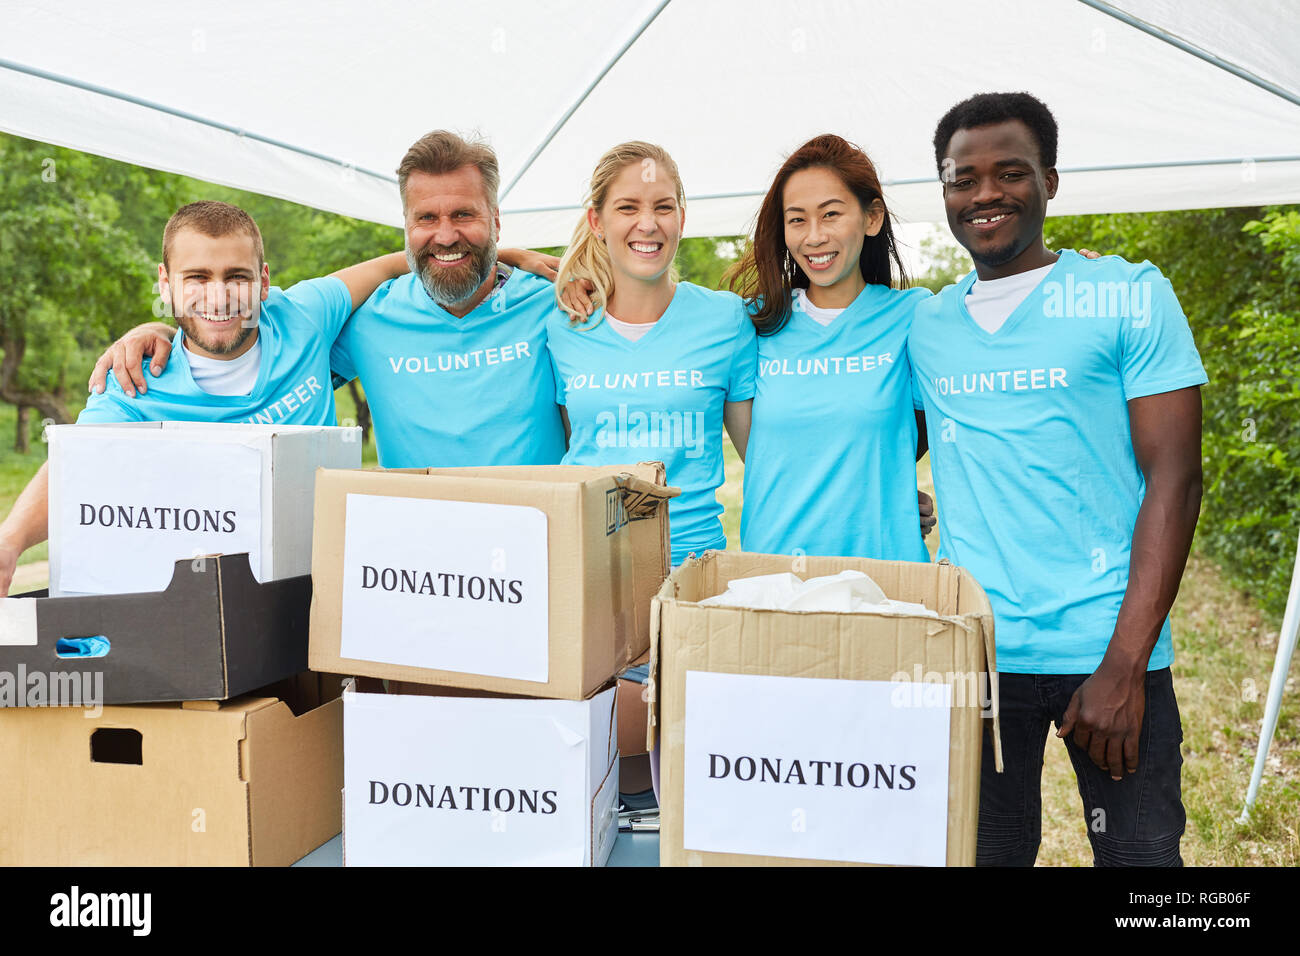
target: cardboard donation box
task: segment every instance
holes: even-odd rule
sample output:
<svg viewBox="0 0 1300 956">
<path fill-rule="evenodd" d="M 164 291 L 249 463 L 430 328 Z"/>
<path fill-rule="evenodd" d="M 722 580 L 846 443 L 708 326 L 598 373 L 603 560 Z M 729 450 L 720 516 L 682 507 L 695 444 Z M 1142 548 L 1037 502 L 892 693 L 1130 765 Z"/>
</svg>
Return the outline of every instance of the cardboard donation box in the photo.
<svg viewBox="0 0 1300 956">
<path fill-rule="evenodd" d="M 986 725 L 997 726 L 993 615 L 987 597 L 968 572 L 952 565 L 708 552 L 681 565 L 664 584 L 652 608 L 658 638 L 652 645 L 651 735 L 662 749 L 660 861 L 664 865 L 856 864 L 974 865 L 982 739 Z M 804 580 L 849 570 L 865 572 L 891 600 L 922 604 L 937 616 L 701 606 L 697 601 L 727 592 L 729 580 L 791 571 Z"/>
<path fill-rule="evenodd" d="M 317 479 L 310 659 L 313 669 L 528 696 L 584 700 L 649 648 L 649 603 L 667 574 L 669 557 L 667 503 L 678 491 L 664 486 L 662 464 L 597 467 L 553 466 L 371 471 L 321 471 Z"/>
<path fill-rule="evenodd" d="M 0 711 L 0 820 L 0 865 L 48 866 L 235 866 L 291 864 L 338 834 L 342 779 L 342 677 L 306 673 L 256 694 L 224 703 L 151 704 L 97 709 L 29 709 Z"/>
<path fill-rule="evenodd" d="M 205 554 L 247 552 L 253 577 L 262 582 L 310 573 L 315 471 L 319 467 L 359 467 L 362 458 L 359 428 L 165 422 L 104 425 L 67 425 L 50 427 L 49 541 L 50 595 L 131 593 L 163 590 L 170 582 L 175 561 Z"/>
<path fill-rule="evenodd" d="M 618 831 L 618 771 L 614 690 L 609 688 L 584 701 L 494 697 L 469 692 L 404 685 L 416 693 L 362 693 L 351 687 L 345 691 L 344 863 L 349 866 L 398 865 L 604 865 Z"/>
<path fill-rule="evenodd" d="M 259 584 L 251 575 L 247 553 L 182 560 L 175 563 L 170 584 L 160 592 L 51 598 L 41 592 L 0 599 L 0 707 L 75 706 L 197 700 L 226 700 L 306 670 L 311 581 L 308 575 Z M 94 641 L 102 656 L 82 656 L 78 639 Z"/>
</svg>

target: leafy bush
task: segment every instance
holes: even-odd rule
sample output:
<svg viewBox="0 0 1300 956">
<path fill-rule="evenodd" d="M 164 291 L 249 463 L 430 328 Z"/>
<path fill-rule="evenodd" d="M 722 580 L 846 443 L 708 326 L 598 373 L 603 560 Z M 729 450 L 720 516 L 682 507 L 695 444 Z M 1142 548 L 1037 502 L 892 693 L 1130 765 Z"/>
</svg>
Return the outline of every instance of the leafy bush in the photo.
<svg viewBox="0 0 1300 956">
<path fill-rule="evenodd" d="M 1138 261 L 1149 258 L 1171 281 L 1192 327 L 1210 382 L 1204 389 L 1204 497 L 1197 544 L 1221 565 L 1233 583 L 1253 596 L 1268 613 L 1281 616 L 1287 597 L 1300 522 L 1300 213 L 1297 206 L 1075 217 L 1048 220 L 1046 231 L 1051 248 L 1090 248 Z"/>
</svg>

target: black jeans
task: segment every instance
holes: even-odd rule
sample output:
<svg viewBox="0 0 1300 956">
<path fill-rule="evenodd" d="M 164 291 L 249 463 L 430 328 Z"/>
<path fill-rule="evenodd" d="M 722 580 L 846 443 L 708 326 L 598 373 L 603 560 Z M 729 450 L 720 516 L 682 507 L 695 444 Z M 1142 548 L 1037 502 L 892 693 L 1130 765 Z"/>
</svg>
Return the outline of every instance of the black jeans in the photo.
<svg viewBox="0 0 1300 956">
<path fill-rule="evenodd" d="M 1180 788 L 1182 730 L 1169 667 L 1146 674 L 1146 698 L 1137 771 L 1116 782 L 1073 743 L 1072 736 L 1064 741 L 1076 775 L 1095 866 L 1182 866 L 1179 846 L 1186 820 Z M 995 772 L 991 739 L 984 740 L 977 845 L 977 866 L 1033 866 L 1041 840 L 1041 775 L 1049 723 L 1059 728 L 1073 693 L 1091 675 L 1000 674 L 999 678 L 1001 734 L 1005 772 Z"/>
</svg>

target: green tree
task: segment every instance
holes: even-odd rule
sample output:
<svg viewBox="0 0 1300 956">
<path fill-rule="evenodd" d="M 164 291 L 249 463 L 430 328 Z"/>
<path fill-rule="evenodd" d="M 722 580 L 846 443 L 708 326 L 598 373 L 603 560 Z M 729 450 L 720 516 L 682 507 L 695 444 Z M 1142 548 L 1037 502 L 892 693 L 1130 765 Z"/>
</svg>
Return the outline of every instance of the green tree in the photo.
<svg viewBox="0 0 1300 956">
<path fill-rule="evenodd" d="M 925 263 L 925 270 L 913 278 L 913 285 L 926 288 L 935 293 L 966 275 L 974 268 L 968 253 L 950 237 L 936 233 L 930 233 L 920 240 L 919 249 Z"/>
<path fill-rule="evenodd" d="M 711 289 L 719 289 L 723 273 L 740 255 L 744 247 L 745 237 L 738 236 L 713 238 L 701 237 L 685 239 L 681 242 L 675 262 L 681 279 Z"/>
<path fill-rule="evenodd" d="M 37 411 L 41 417 L 60 423 L 70 421 L 69 388 L 84 388 L 85 355 L 150 314 L 155 295 L 151 260 L 122 216 L 122 206 L 106 188 L 106 179 L 129 177 L 121 170 L 108 169 L 108 160 L 4 135 L 0 139 L 0 290 L 0 400 Z"/>
<path fill-rule="evenodd" d="M 1202 391 L 1204 406 L 1204 503 L 1197 535 L 1198 546 L 1218 561 L 1233 582 L 1257 598 L 1266 610 L 1279 615 L 1285 605 L 1300 519 L 1300 382 L 1300 210 L 1293 206 L 1074 217 L 1048 219 L 1045 232 L 1051 248 L 1089 248 L 1135 261 L 1150 260 L 1169 278 L 1192 328 L 1210 382 Z"/>
</svg>

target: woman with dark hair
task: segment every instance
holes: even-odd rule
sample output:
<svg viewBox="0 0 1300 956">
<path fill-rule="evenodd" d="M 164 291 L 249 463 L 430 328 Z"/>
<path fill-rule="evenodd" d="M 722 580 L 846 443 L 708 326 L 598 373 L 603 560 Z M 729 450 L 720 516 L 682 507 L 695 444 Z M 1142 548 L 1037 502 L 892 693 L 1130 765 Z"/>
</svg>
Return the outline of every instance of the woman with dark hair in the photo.
<svg viewBox="0 0 1300 956">
<path fill-rule="evenodd" d="M 745 298 L 758 334 L 758 370 L 744 480 L 741 549 L 761 553 L 849 556 L 912 561 L 929 561 L 919 518 L 915 463 L 925 449 L 924 418 L 914 410 L 907 339 L 916 304 L 931 294 L 926 289 L 909 289 L 875 167 L 863 151 L 837 135 L 825 134 L 806 142 L 784 161 L 760 207 L 752 243 L 728 275 L 730 288 Z"/>
</svg>

